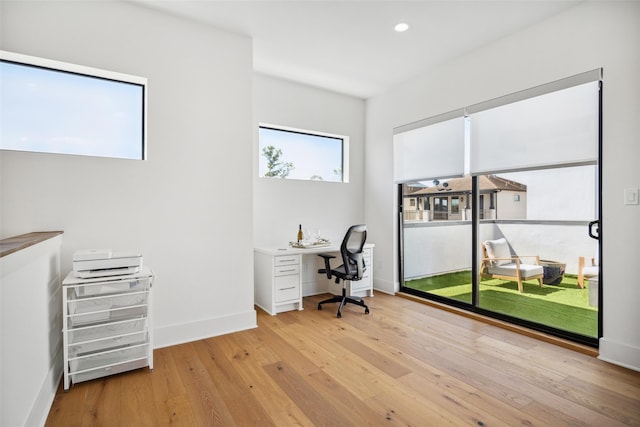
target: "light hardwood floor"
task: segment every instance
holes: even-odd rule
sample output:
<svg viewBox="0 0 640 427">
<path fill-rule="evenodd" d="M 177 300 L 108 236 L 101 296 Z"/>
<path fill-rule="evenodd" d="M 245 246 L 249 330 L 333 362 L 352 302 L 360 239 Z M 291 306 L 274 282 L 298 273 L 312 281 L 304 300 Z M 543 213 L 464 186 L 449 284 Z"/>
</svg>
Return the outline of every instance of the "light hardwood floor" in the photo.
<svg viewBox="0 0 640 427">
<path fill-rule="evenodd" d="M 590 425 L 595 426 L 640 425 L 640 373 L 603 362 L 594 357 L 411 300 L 379 293 L 367 300 L 372 312 L 366 316 L 360 307 L 347 306 L 341 319 L 335 318 L 335 307 L 329 306 L 319 312 L 315 306 L 323 296 L 305 298 L 304 310 L 270 316 L 258 309 L 259 328 L 156 350 L 154 372 L 144 369 L 75 385 L 66 393 L 58 390 L 47 421 L 47 426 L 293 426 L 374 426 L 391 425 L 414 426 L 571 426 Z"/>
</svg>

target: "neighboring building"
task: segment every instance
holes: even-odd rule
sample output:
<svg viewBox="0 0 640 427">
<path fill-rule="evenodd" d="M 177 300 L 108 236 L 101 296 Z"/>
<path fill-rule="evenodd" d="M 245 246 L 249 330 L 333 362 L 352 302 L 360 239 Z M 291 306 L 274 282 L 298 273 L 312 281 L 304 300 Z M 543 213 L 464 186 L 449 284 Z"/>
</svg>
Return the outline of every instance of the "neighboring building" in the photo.
<svg viewBox="0 0 640 427">
<path fill-rule="evenodd" d="M 437 180 L 410 185 L 405 184 L 403 189 L 404 199 L 404 221 L 416 220 L 420 221 L 445 220 L 471 220 L 471 176 L 466 177 L 449 179 L 441 181 Z M 526 219 L 526 185 L 494 175 L 481 175 L 479 179 L 480 194 L 479 199 L 479 205 L 480 219 Z"/>
</svg>

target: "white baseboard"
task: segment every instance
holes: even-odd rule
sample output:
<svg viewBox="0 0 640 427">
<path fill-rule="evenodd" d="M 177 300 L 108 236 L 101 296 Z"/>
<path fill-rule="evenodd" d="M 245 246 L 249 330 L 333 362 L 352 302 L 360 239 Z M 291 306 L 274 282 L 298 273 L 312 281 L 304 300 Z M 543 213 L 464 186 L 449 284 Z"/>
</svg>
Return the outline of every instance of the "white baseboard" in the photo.
<svg viewBox="0 0 640 427">
<path fill-rule="evenodd" d="M 613 341 L 603 337 L 599 341 L 599 359 L 604 361 L 637 371 L 640 371 L 640 348 Z"/>
<path fill-rule="evenodd" d="M 255 309 L 245 312 L 237 313 L 226 316 L 212 318 L 201 321 L 155 328 L 153 338 L 154 344 L 154 348 L 160 348 L 184 343 L 240 331 L 255 328 L 257 327 L 257 315 Z"/>
<path fill-rule="evenodd" d="M 374 278 L 374 291 L 385 293 L 391 295 L 395 295 L 399 289 L 396 283 L 389 281 Z"/>
<path fill-rule="evenodd" d="M 44 426 L 49 413 L 62 376 L 63 361 L 62 348 L 61 346 L 53 359 L 52 364 L 45 378 L 24 426 Z"/>
</svg>

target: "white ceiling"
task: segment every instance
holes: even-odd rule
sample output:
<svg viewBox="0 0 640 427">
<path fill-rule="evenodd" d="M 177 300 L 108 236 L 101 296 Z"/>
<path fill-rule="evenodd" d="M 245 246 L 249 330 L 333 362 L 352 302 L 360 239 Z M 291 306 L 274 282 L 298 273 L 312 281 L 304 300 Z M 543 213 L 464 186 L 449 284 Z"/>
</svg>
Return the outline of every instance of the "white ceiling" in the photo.
<svg viewBox="0 0 640 427">
<path fill-rule="evenodd" d="M 283 1 L 260 0 L 256 1 L 232 0 L 133 0 L 149 7 L 185 17 L 253 38 L 253 62 L 255 71 L 363 98 L 367 98 L 448 61 L 575 6 L 580 1 L 554 0 L 461 1 L 457 0 L 385 0 L 315 1 L 311 0 Z M 392 28 L 399 22 L 407 22 L 411 27 L 406 33 L 396 33 Z"/>
</svg>

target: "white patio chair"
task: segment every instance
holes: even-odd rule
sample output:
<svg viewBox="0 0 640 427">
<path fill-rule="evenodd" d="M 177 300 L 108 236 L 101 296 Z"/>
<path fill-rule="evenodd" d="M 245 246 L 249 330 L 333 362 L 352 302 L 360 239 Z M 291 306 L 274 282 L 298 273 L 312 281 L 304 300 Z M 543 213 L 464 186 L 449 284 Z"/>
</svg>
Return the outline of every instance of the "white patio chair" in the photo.
<svg viewBox="0 0 640 427">
<path fill-rule="evenodd" d="M 543 284 L 543 268 L 539 263 L 539 256 L 512 256 L 508 243 L 504 237 L 496 240 L 488 240 L 482 243 L 483 256 L 480 274 L 482 278 L 494 278 L 512 281 L 517 281 L 519 293 L 523 293 L 523 281 L 537 279 L 541 288 Z M 520 258 L 532 258 L 534 263 L 523 263 Z"/>
</svg>

